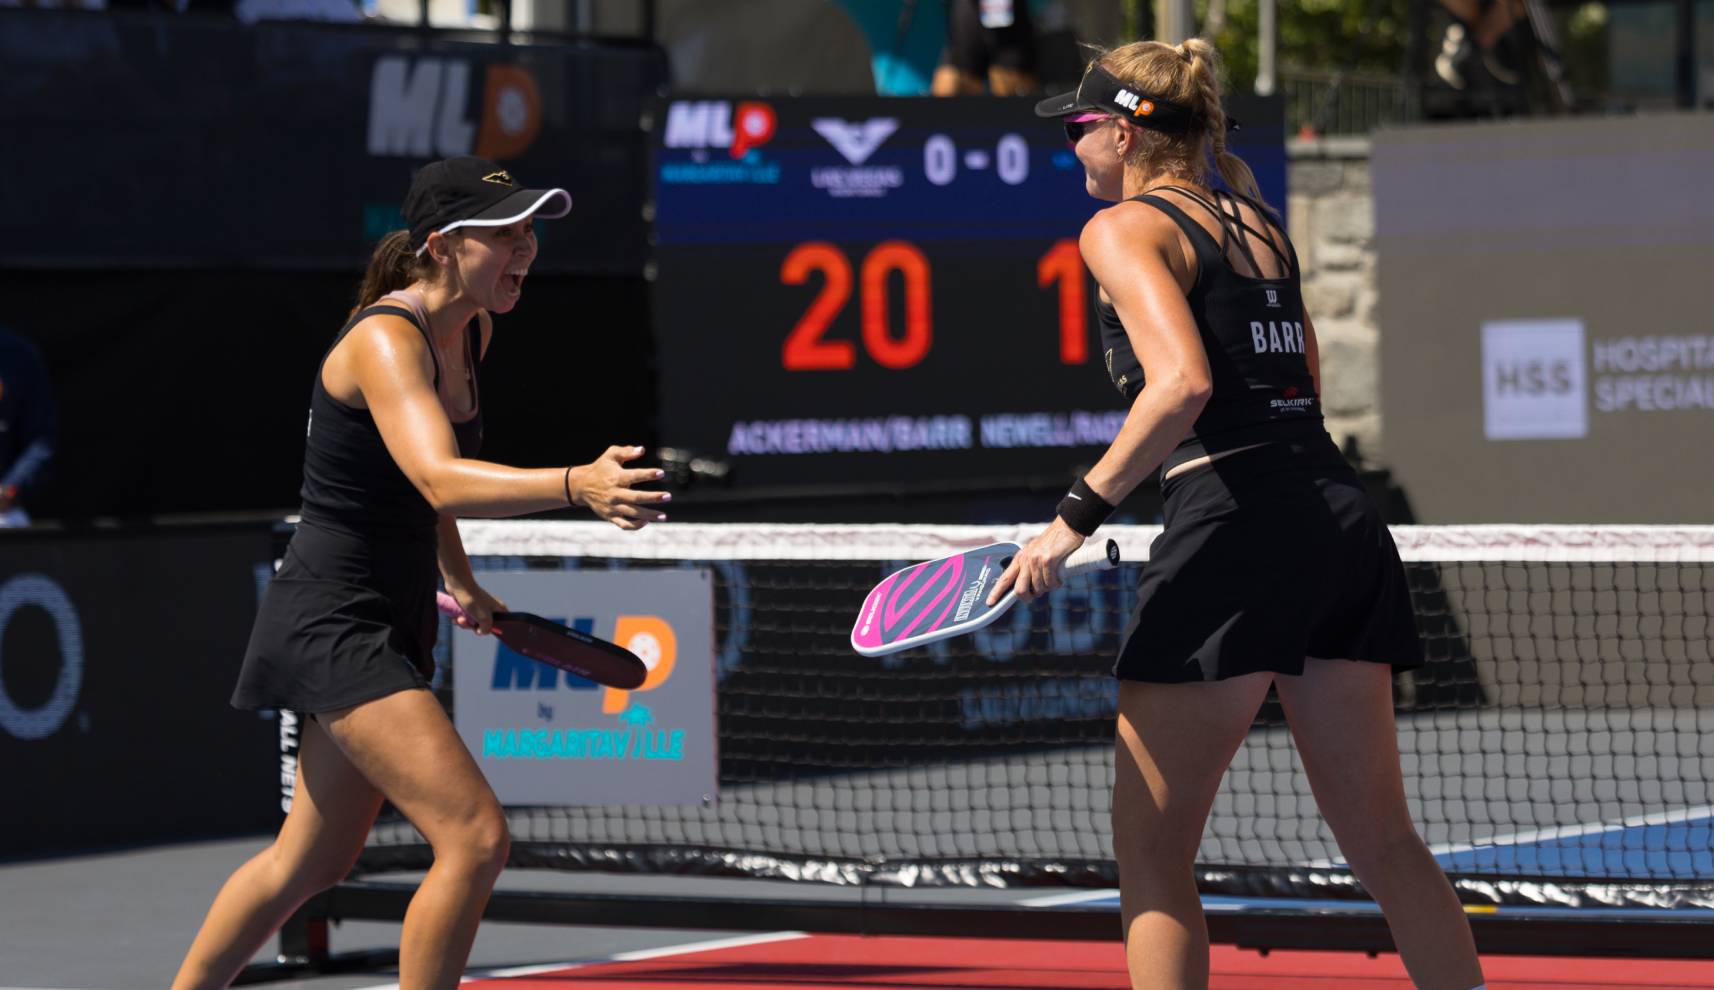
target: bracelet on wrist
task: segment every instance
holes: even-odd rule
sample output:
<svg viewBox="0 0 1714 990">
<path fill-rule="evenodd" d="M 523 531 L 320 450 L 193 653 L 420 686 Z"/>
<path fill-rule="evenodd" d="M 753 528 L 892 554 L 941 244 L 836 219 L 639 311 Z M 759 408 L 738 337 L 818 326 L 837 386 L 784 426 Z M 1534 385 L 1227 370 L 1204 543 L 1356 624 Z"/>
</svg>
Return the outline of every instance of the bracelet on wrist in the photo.
<svg viewBox="0 0 1714 990">
<path fill-rule="evenodd" d="M 1104 500 L 1080 476 L 1056 507 L 1056 514 L 1075 532 L 1086 537 L 1091 535 L 1115 512 L 1115 507 Z"/>
<path fill-rule="evenodd" d="M 563 481 L 564 492 L 568 508 L 575 505 L 570 488 L 569 480 L 572 469 L 572 466 L 568 466 L 565 470 Z"/>
</svg>

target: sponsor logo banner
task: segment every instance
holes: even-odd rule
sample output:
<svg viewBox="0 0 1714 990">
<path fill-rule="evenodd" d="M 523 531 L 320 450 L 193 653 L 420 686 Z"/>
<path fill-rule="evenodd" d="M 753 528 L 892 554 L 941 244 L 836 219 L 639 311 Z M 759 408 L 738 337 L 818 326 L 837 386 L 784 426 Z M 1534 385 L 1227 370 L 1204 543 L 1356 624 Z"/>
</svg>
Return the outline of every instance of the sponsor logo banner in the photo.
<svg viewBox="0 0 1714 990">
<path fill-rule="evenodd" d="M 541 131 L 541 92 L 532 73 L 521 65 L 505 63 L 482 64 L 455 57 L 384 55 L 375 60 L 370 76 L 367 152 L 376 157 L 430 158 L 472 154 L 492 160 L 513 159 L 527 152 Z M 482 95 L 478 118 L 472 121 L 469 110 L 479 91 Z"/>
<path fill-rule="evenodd" d="M 692 100 L 668 103 L 663 139 L 664 149 L 685 154 L 688 158 L 662 161 L 659 180 L 665 185 L 778 184 L 781 173 L 779 164 L 765 157 L 759 149 L 771 142 L 778 122 L 772 105 L 759 101 Z"/>
<path fill-rule="evenodd" d="M 1580 438 L 1587 435 L 1588 422 L 1585 392 L 1584 327 L 1580 318 L 1491 321 L 1482 326 L 1484 433 L 1489 440 Z"/>
<path fill-rule="evenodd" d="M 878 117 L 860 121 L 848 121 L 833 117 L 816 117 L 811 120 L 811 127 L 841 154 L 848 166 L 819 166 L 811 169 L 811 185 L 835 197 L 879 197 L 904 185 L 904 170 L 896 165 L 866 166 L 866 162 L 899 127 L 899 119 L 892 117 Z"/>
<path fill-rule="evenodd" d="M 629 691 L 604 687 L 517 654 L 497 639 L 454 630 L 452 645 L 455 724 L 502 803 L 540 805 L 699 804 L 717 793 L 711 574 L 705 571 L 582 572 L 510 571 L 480 573 L 481 584 L 516 610 L 532 612 L 628 647 L 651 667 L 642 687 Z"/>
<path fill-rule="evenodd" d="M 80 11 L 43 11 L 29 23 L 0 21 L 0 51 L 30 51 L 33 34 L 53 38 L 54 114 L 78 126 L 38 127 L 40 78 L 26 66 L 0 76 L 0 132 L 33 134 L 29 157 L 1 167 L 11 185 L 34 193 L 8 205 L 8 237 L 0 257 L 15 266 L 132 269 L 200 267 L 338 271 L 361 269 L 380 234 L 403 226 L 397 209 L 418 166 L 444 156 L 475 154 L 495 161 L 529 186 L 564 186 L 576 197 L 578 221 L 555 228 L 553 249 L 541 252 L 535 271 L 639 273 L 649 258 L 647 226 L 639 221 L 647 196 L 649 156 L 640 141 L 642 121 L 666 72 L 664 53 L 635 46 L 492 45 L 376 25 L 332 39 L 321 25 L 274 22 L 262 33 L 236 22 L 163 25 L 79 17 Z M 85 208 L 68 224 L 64 203 L 85 203 L 97 187 L 107 202 L 128 204 L 125 209 Z"/>
<path fill-rule="evenodd" d="M 1595 414 L 1652 413 L 1714 410 L 1714 335 L 1689 334 L 1637 335 L 1588 340 L 1582 319 L 1525 319 L 1483 323 L 1484 433 L 1489 440 L 1538 439 L 1579 439 L 1589 436 L 1591 405 Z"/>
</svg>

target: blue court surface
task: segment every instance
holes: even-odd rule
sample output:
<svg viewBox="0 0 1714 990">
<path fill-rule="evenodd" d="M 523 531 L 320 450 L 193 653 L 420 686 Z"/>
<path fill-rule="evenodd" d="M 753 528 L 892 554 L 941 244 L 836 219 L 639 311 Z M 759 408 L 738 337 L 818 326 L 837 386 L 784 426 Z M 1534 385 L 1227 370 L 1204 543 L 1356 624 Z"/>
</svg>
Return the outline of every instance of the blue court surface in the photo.
<svg viewBox="0 0 1714 990">
<path fill-rule="evenodd" d="M 1714 877 L 1714 809 L 1705 807 L 1664 813 L 1621 823 L 1552 828 L 1493 839 L 1479 846 L 1436 848 L 1437 858 L 1448 871 L 1546 877 L 1609 878 L 1616 881 L 1667 881 Z"/>
<path fill-rule="evenodd" d="M 1704 807 L 1668 812 L 1620 823 L 1561 827 L 1496 837 L 1479 846 L 1452 846 L 1434 849 L 1437 861 L 1452 873 L 1487 873 L 1519 877 L 1595 879 L 1612 883 L 1682 881 L 1714 876 L 1714 809 Z M 1471 907 L 1478 912 L 1516 918 L 1588 917 L 1623 918 L 1692 917 L 1714 922 L 1714 909 L 1688 908 L 1530 906 Z M 1379 906 L 1367 901 L 1290 898 L 1260 898 L 1210 895 L 1203 898 L 1204 909 L 1212 914 L 1273 910 L 1334 911 L 1379 914 Z M 1037 907 L 1118 908 L 1118 890 L 1093 890 L 1037 898 L 1024 902 Z"/>
<path fill-rule="evenodd" d="M 1202 899 L 1204 910 L 1210 914 L 1235 913 L 1268 910 L 1311 911 L 1335 911 L 1358 914 L 1380 914 L 1379 907 L 1371 901 L 1323 900 L 1296 898 L 1258 898 L 1206 895 Z M 1605 918 L 1652 918 L 1670 915 L 1676 918 L 1693 917 L 1714 923 L 1714 909 L 1603 908 L 1542 906 L 1502 906 L 1495 908 L 1482 908 L 1480 913 L 1519 918 L 1588 918 L 1595 915 Z M 1119 908 L 1119 891 L 1109 889 L 1054 896 L 1029 902 L 1032 906 L 1051 907 Z"/>
</svg>

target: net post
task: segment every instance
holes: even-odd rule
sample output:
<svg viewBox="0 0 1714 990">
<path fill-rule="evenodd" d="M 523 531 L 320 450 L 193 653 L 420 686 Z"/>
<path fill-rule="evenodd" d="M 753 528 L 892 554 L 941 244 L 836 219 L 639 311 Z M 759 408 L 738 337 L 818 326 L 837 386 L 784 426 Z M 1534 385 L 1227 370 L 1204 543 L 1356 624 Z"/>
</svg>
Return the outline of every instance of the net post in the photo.
<svg viewBox="0 0 1714 990">
<path fill-rule="evenodd" d="M 305 967 L 313 971 L 324 971 L 330 958 L 329 926 L 327 916 L 318 909 L 324 904 L 325 894 L 312 899 L 293 913 L 281 927 L 278 937 L 278 959 L 281 964 Z"/>
</svg>

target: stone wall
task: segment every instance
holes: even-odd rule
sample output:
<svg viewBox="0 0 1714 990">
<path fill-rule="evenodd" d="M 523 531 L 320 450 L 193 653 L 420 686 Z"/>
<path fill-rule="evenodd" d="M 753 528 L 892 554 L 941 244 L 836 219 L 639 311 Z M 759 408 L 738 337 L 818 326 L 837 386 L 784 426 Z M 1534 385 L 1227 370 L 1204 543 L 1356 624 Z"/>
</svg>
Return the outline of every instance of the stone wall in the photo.
<svg viewBox="0 0 1714 990">
<path fill-rule="evenodd" d="M 1384 466 L 1378 389 L 1379 341 L 1373 211 L 1367 139 L 1326 139 L 1288 141 L 1288 227 L 1299 255 L 1306 307 L 1314 323 L 1320 350 L 1324 409 L 1329 431 L 1342 446 L 1353 438 L 1365 466 Z"/>
</svg>

